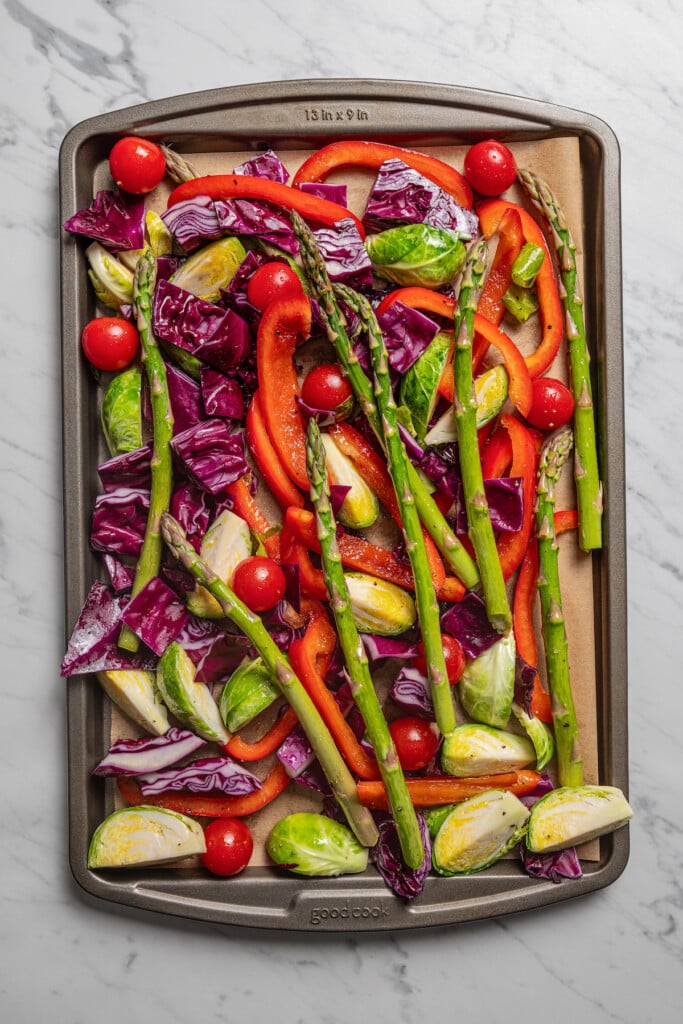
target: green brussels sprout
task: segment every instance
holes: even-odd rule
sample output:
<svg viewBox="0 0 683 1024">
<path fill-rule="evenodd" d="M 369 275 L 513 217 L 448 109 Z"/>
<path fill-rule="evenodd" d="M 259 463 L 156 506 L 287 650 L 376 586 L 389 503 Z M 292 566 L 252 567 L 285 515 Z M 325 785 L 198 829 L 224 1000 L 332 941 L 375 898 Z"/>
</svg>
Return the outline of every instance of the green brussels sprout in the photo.
<svg viewBox="0 0 683 1024">
<path fill-rule="evenodd" d="M 322 434 L 322 440 L 325 450 L 326 463 L 331 482 L 336 485 L 349 486 L 350 488 L 336 516 L 340 523 L 352 529 L 363 529 L 373 525 L 379 514 L 379 499 L 358 472 L 352 462 L 339 448 L 329 434 Z"/>
<path fill-rule="evenodd" d="M 195 681 L 195 667 L 187 652 L 175 641 L 167 647 L 158 664 L 156 681 L 159 691 L 167 708 L 181 723 L 203 738 L 223 745 L 229 741 L 229 736 L 224 726 L 211 690 L 206 684 Z"/>
<path fill-rule="evenodd" d="M 97 673 L 98 681 L 111 700 L 130 718 L 147 732 L 160 736 L 165 734 L 170 726 L 166 708 L 161 701 L 154 673 L 141 670 L 106 670 Z"/>
<path fill-rule="evenodd" d="M 462 705 L 467 714 L 476 722 L 499 728 L 505 728 L 510 717 L 514 694 L 515 672 L 515 657 L 516 653 L 514 637 L 511 631 L 486 651 L 468 663 L 459 683 L 459 693 Z"/>
<path fill-rule="evenodd" d="M 354 621 L 359 631 L 387 636 L 398 635 L 413 627 L 416 620 L 416 611 L 414 599 L 409 593 L 394 584 L 360 572 L 345 573 Z"/>
<path fill-rule="evenodd" d="M 379 276 L 402 286 L 421 286 L 438 289 L 451 283 L 464 264 L 466 252 L 465 245 L 454 232 L 421 224 L 409 224 L 389 229 L 367 238 L 365 245 L 375 273 Z"/>
<path fill-rule="evenodd" d="M 237 237 L 228 236 L 220 239 L 202 247 L 191 255 L 170 279 L 172 283 L 206 301 L 215 302 L 220 298 L 222 290 L 226 288 L 246 254 L 244 247 Z"/>
<path fill-rule="evenodd" d="M 101 409 L 101 419 L 105 440 L 112 457 L 138 449 L 143 446 L 142 429 L 142 371 L 137 365 L 114 376 L 107 386 L 103 398 Z"/>
<path fill-rule="evenodd" d="M 625 825 L 634 814 L 621 790 L 616 787 L 585 785 L 576 787 L 562 787 L 551 791 L 533 805 L 529 822 L 529 830 L 526 841 L 527 848 L 533 853 L 549 853 L 568 848 L 613 831 Z"/>
<path fill-rule="evenodd" d="M 540 771 L 551 762 L 554 752 L 554 741 L 551 731 L 546 724 L 534 716 L 529 716 L 520 705 L 513 701 L 512 712 L 519 723 L 525 731 L 535 750 L 536 756 L 536 770 Z"/>
<path fill-rule="evenodd" d="M 205 853 L 206 847 L 203 829 L 199 823 L 182 814 L 159 807 L 142 805 L 123 808 L 112 813 L 100 824 L 93 835 L 88 852 L 88 868 L 96 869 L 168 863 L 188 856 Z"/>
<path fill-rule="evenodd" d="M 297 874 L 309 876 L 329 877 L 362 872 L 366 869 L 368 861 L 368 849 L 361 845 L 348 827 L 321 814 L 311 813 L 293 813 L 281 819 L 270 832 L 266 845 L 267 854 L 275 863 Z"/>
<path fill-rule="evenodd" d="M 145 215 L 145 224 L 147 237 L 153 254 L 157 257 L 171 255 L 173 247 L 173 239 L 171 234 L 161 218 L 155 211 L 148 210 Z"/>
<path fill-rule="evenodd" d="M 86 255 L 90 268 L 89 275 L 95 287 L 98 298 L 111 308 L 117 309 L 123 304 L 132 304 L 133 298 L 133 272 L 126 267 L 100 244 L 94 241 L 86 248 Z"/>
<path fill-rule="evenodd" d="M 462 778 L 502 773 L 523 768 L 533 763 L 536 759 L 534 747 L 529 738 L 485 725 L 469 723 L 459 726 L 444 738 L 441 754 L 441 767 L 447 774 Z"/>
<path fill-rule="evenodd" d="M 436 335 L 428 347 L 403 376 L 400 389 L 400 400 L 410 413 L 415 435 L 418 441 L 423 445 L 427 429 L 439 397 L 438 388 L 443 372 L 448 360 L 454 335 L 444 332 Z"/>
<path fill-rule="evenodd" d="M 523 838 L 526 832 L 529 811 L 515 795 L 506 790 L 487 790 L 456 805 L 442 823 L 434 840 L 432 850 L 432 859 L 435 870 L 441 875 L 470 874 L 484 870 L 497 861 Z"/>
<path fill-rule="evenodd" d="M 224 687 L 219 702 L 219 712 L 229 732 L 236 732 L 273 703 L 280 696 L 280 691 L 273 679 L 272 675 L 260 657 L 242 663 L 232 675 Z"/>
<path fill-rule="evenodd" d="M 230 510 L 224 510 L 215 520 L 202 539 L 200 555 L 209 567 L 226 583 L 230 586 L 237 565 L 252 554 L 251 532 L 245 521 Z M 191 613 L 201 617 L 218 619 L 225 617 L 220 604 L 206 588 L 197 583 L 194 590 L 187 596 L 187 607 Z"/>
<path fill-rule="evenodd" d="M 478 430 L 495 417 L 501 410 L 508 396 L 509 377 L 503 364 L 497 364 L 479 375 L 474 381 L 475 395 L 477 400 L 476 425 Z M 425 437 L 425 444 L 429 446 L 445 444 L 457 441 L 457 434 L 453 406 L 451 405 L 435 423 Z"/>
</svg>

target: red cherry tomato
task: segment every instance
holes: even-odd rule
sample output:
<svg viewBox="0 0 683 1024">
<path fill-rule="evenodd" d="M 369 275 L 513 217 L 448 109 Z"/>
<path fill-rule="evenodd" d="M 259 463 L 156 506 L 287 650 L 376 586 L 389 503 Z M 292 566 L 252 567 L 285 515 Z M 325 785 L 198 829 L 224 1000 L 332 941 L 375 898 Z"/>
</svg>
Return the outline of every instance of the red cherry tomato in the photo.
<svg viewBox="0 0 683 1024">
<path fill-rule="evenodd" d="M 438 748 L 439 738 L 435 730 L 427 721 L 415 716 L 407 716 L 395 720 L 388 726 L 394 743 L 401 766 L 405 771 L 419 770 L 425 768 L 432 759 Z"/>
<path fill-rule="evenodd" d="M 460 679 L 465 669 L 466 659 L 460 643 L 453 637 L 448 634 L 442 634 L 442 641 L 448 678 L 451 685 L 455 685 Z M 421 641 L 418 645 L 419 654 L 413 661 L 414 666 L 425 675 L 427 674 L 427 667 L 424 655 L 424 647 Z"/>
<path fill-rule="evenodd" d="M 113 317 L 101 317 L 88 322 L 82 333 L 82 345 L 85 356 L 98 369 L 108 371 L 120 370 L 130 364 L 137 354 L 139 346 L 139 334 L 134 325 L 124 319 Z"/>
<path fill-rule="evenodd" d="M 256 270 L 250 279 L 247 288 L 247 297 L 250 303 L 261 311 L 265 310 L 266 306 L 275 299 L 280 299 L 299 296 L 303 290 L 301 282 L 297 274 L 289 265 L 279 262 L 272 262 L 264 264 Z"/>
<path fill-rule="evenodd" d="M 200 855 L 201 861 L 208 870 L 214 874 L 222 876 L 230 876 L 238 874 L 248 865 L 253 849 L 253 840 L 250 830 L 242 820 L 235 818 L 225 818 L 212 820 L 204 830 L 206 852 Z"/>
<path fill-rule="evenodd" d="M 284 596 L 286 588 L 285 576 L 279 565 L 271 559 L 263 556 L 252 556 L 242 561 L 236 568 L 232 582 L 232 588 L 235 594 L 254 612 L 268 611 L 275 607 Z"/>
<path fill-rule="evenodd" d="M 302 398 L 304 402 L 313 407 L 325 410 L 335 411 L 352 404 L 353 400 L 353 390 L 338 364 L 321 364 L 313 368 L 304 379 L 302 387 Z"/>
<path fill-rule="evenodd" d="M 109 159 L 111 175 L 118 186 L 125 191 L 135 194 L 147 194 L 157 187 L 165 175 L 166 165 L 164 154 L 159 146 L 148 140 L 131 136 L 127 136 L 116 142 L 111 151 Z"/>
<path fill-rule="evenodd" d="M 517 169 L 515 159 L 511 151 L 501 143 L 491 139 L 477 143 L 471 147 L 466 155 L 464 163 L 464 172 L 470 186 L 482 195 L 491 197 L 498 196 L 511 186 L 516 179 Z"/>
<path fill-rule="evenodd" d="M 553 430 L 562 426 L 571 420 L 574 409 L 574 399 L 570 390 L 559 380 L 547 377 L 535 378 L 532 384 L 532 404 L 526 419 L 533 426 L 542 430 Z"/>
</svg>

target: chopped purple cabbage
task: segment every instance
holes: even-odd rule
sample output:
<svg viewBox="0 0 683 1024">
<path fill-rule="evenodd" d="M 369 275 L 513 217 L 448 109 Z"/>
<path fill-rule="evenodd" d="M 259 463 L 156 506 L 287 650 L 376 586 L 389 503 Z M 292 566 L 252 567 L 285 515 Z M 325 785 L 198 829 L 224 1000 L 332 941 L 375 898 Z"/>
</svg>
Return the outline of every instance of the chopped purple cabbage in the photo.
<svg viewBox="0 0 683 1024">
<path fill-rule="evenodd" d="M 560 883 L 563 878 L 581 878 L 583 873 L 575 847 L 571 847 L 564 850 L 550 853 L 541 854 L 529 852 L 523 840 L 520 846 L 521 856 L 525 872 L 531 877 L 550 880 L 554 883 Z"/>
<path fill-rule="evenodd" d="M 500 638 L 500 634 L 491 625 L 488 619 L 484 600 L 472 592 L 468 592 L 461 602 L 452 605 L 441 617 L 441 629 L 455 638 L 461 645 L 466 656 L 471 659 L 476 658 L 494 645 Z"/>
<path fill-rule="evenodd" d="M 424 223 L 434 227 L 456 231 L 464 239 L 470 239 L 476 236 L 478 229 L 478 219 L 474 213 L 459 206 L 453 197 L 439 186 L 399 159 L 395 158 L 383 162 L 369 196 L 363 219 L 364 226 L 373 231 L 378 231 L 408 223 Z"/>
<path fill-rule="evenodd" d="M 220 227 L 223 233 L 243 236 L 254 236 L 292 255 L 297 255 L 299 248 L 290 220 L 285 216 L 271 208 L 267 203 L 258 200 L 246 199 L 219 199 L 214 202 L 214 206 Z"/>
<path fill-rule="evenodd" d="M 431 867 L 431 840 L 424 816 L 418 812 L 416 816 L 424 849 L 424 860 L 418 869 L 407 868 L 403 861 L 397 828 L 393 819 L 388 817 L 378 823 L 379 839 L 372 851 L 372 858 L 379 872 L 389 887 L 399 896 L 406 899 L 412 899 L 420 895 Z"/>
<path fill-rule="evenodd" d="M 484 481 L 484 489 L 489 508 L 490 519 L 494 530 L 499 531 L 517 532 L 521 529 L 523 521 L 523 479 L 520 477 L 491 478 Z M 454 507 L 449 518 L 453 525 L 454 532 L 460 536 L 468 533 L 466 508 L 462 486 L 459 486 Z"/>
<path fill-rule="evenodd" d="M 96 496 L 91 531 L 91 547 L 95 550 L 112 554 L 126 555 L 137 558 L 141 551 L 147 522 L 150 498 L 149 490 L 122 487 Z"/>
<path fill-rule="evenodd" d="M 106 777 L 117 776 L 132 776 L 157 771 L 171 766 L 206 744 L 206 740 L 187 730 L 171 727 L 164 735 L 137 739 L 120 739 L 114 742 L 104 758 L 93 771 L 93 775 Z"/>
<path fill-rule="evenodd" d="M 286 584 L 285 595 L 285 599 L 294 609 L 298 614 L 301 609 L 301 574 L 299 562 L 295 563 L 281 563 L 281 568 L 284 575 Z"/>
<path fill-rule="evenodd" d="M 515 681 L 514 700 L 525 711 L 527 715 L 531 715 L 531 704 L 535 680 L 537 672 L 535 668 L 528 664 L 517 652 L 515 664 Z"/>
<path fill-rule="evenodd" d="M 113 591 L 117 594 L 123 593 L 131 588 L 135 577 L 135 568 L 125 565 L 113 556 L 107 553 L 103 553 L 102 558 L 110 580 Z"/>
<path fill-rule="evenodd" d="M 170 403 L 174 421 L 174 434 L 181 433 L 205 419 L 204 412 L 199 385 L 191 378 L 171 363 L 166 362 L 166 371 Z"/>
<path fill-rule="evenodd" d="M 330 502 L 333 513 L 335 517 L 338 516 L 340 510 L 345 500 L 347 495 L 351 489 L 351 485 L 334 484 L 330 484 L 329 488 L 330 494 Z"/>
<path fill-rule="evenodd" d="M 189 620 L 176 639 L 192 660 L 196 667 L 195 677 L 197 681 L 212 684 L 226 680 L 241 663 L 250 650 L 250 643 L 244 635 L 231 633 L 222 628 L 212 621 L 191 616 Z"/>
<path fill-rule="evenodd" d="M 411 642 L 394 638 L 369 634 L 360 634 L 371 666 L 388 658 L 408 660 L 417 656 L 418 652 L 417 645 Z"/>
<path fill-rule="evenodd" d="M 189 620 L 189 614 L 184 604 L 171 589 L 156 575 L 133 597 L 123 612 L 123 621 L 156 655 L 161 656 L 168 645 L 176 639 Z"/>
<path fill-rule="evenodd" d="M 418 716 L 433 719 L 434 711 L 428 678 L 415 667 L 406 666 L 401 669 L 390 691 L 390 696 L 403 710 L 410 711 Z"/>
<path fill-rule="evenodd" d="M 326 797 L 331 797 L 331 789 L 328 781 L 318 762 L 314 762 L 308 767 L 302 770 L 295 779 L 296 783 L 310 789 L 320 793 Z"/>
<path fill-rule="evenodd" d="M 141 792 L 145 797 L 172 791 L 186 790 L 196 793 L 207 793 L 218 791 L 230 796 L 241 796 L 250 794 L 262 787 L 261 781 L 252 773 L 231 758 L 223 756 L 195 760 L 186 766 L 147 773 L 138 777 Z"/>
<path fill-rule="evenodd" d="M 422 313 L 396 301 L 389 309 L 377 318 L 382 331 L 388 352 L 390 366 L 400 374 L 404 374 L 424 352 L 439 331 L 438 325 Z"/>
<path fill-rule="evenodd" d="M 140 490 L 145 489 L 149 490 L 151 485 L 150 464 L 152 453 L 152 447 L 150 443 L 137 449 L 114 457 L 99 466 L 97 470 L 101 482 L 105 492 L 112 492 L 121 488 Z"/>
<path fill-rule="evenodd" d="M 81 235 L 97 241 L 114 252 L 143 249 L 144 242 L 145 198 L 117 190 L 100 190 L 89 207 L 78 212 L 64 223 L 64 229 L 73 234 Z"/>
<path fill-rule="evenodd" d="M 185 252 L 189 253 L 198 248 L 204 241 L 219 239 L 223 233 L 219 223 L 213 200 L 206 196 L 200 196 L 193 199 L 182 201 L 169 208 L 161 214 L 161 219 L 175 240 Z"/>
<path fill-rule="evenodd" d="M 220 370 L 227 371 L 239 365 L 253 349 L 249 325 L 234 311 L 217 306 L 200 298 L 170 282 L 162 280 L 158 282 L 155 292 L 153 306 L 153 331 L 158 338 L 188 351 Z"/>
<path fill-rule="evenodd" d="M 190 481 L 180 483 L 174 490 L 171 497 L 170 510 L 172 515 L 179 523 L 191 541 L 201 540 L 208 529 L 211 518 L 211 510 L 209 504 L 209 497 L 206 491 Z"/>
<path fill-rule="evenodd" d="M 343 184 L 320 182 L 303 182 L 297 185 L 299 190 L 313 196 L 337 203 L 337 204 L 346 208 L 348 204 L 347 197 L 347 186 Z"/>
<path fill-rule="evenodd" d="M 277 758 L 284 768 L 286 773 L 290 779 L 296 779 L 314 762 L 316 755 L 304 731 L 300 726 L 296 726 L 279 747 L 276 753 Z"/>
<path fill-rule="evenodd" d="M 104 583 L 95 582 L 91 588 L 70 638 L 61 667 L 62 677 L 78 674 L 111 670 L 153 670 L 157 660 L 151 652 L 143 649 L 135 654 L 128 654 L 117 647 L 122 623 L 122 611 L 126 602 L 124 598 L 115 595 Z"/>
<path fill-rule="evenodd" d="M 299 408 L 304 416 L 308 419 L 315 418 L 320 427 L 335 425 L 337 421 L 337 416 L 335 411 L 320 408 L 310 405 L 299 396 L 295 396 Z"/>
<path fill-rule="evenodd" d="M 204 421 L 176 436 L 171 441 L 171 448 L 183 464 L 188 475 L 196 484 L 212 494 L 217 494 L 249 471 L 245 456 L 245 441 L 243 432 L 231 433 L 224 420 L 212 419 Z"/>
<path fill-rule="evenodd" d="M 366 291 L 372 288 L 373 284 L 372 264 L 353 218 L 345 218 L 333 226 L 316 229 L 313 233 L 326 266 L 331 281 L 344 283 L 360 291 Z"/>
<path fill-rule="evenodd" d="M 200 373 L 201 396 L 205 413 L 209 416 L 215 416 L 227 419 L 242 420 L 245 412 L 245 404 L 242 392 L 236 380 L 227 376 L 219 371 L 207 366 L 202 366 Z"/>
<path fill-rule="evenodd" d="M 272 149 L 268 149 L 234 168 L 233 173 L 238 175 L 260 177 L 286 184 L 289 178 L 289 172 L 276 154 Z"/>
</svg>

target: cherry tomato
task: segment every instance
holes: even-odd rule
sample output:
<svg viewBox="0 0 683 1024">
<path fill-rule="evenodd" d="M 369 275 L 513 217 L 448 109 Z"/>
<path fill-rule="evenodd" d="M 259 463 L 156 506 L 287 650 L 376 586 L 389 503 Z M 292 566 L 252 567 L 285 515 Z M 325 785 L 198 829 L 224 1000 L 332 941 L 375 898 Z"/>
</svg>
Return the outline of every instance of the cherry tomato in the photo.
<svg viewBox="0 0 683 1024">
<path fill-rule="evenodd" d="M 230 876 L 238 874 L 248 865 L 253 849 L 253 840 L 250 830 L 242 820 L 237 818 L 225 818 L 212 820 L 204 829 L 206 852 L 200 855 L 201 861 L 208 870 L 214 874 L 222 876 Z"/>
<path fill-rule="evenodd" d="M 285 594 L 286 584 L 284 573 L 278 564 L 270 558 L 262 556 L 252 556 L 239 563 L 233 576 L 232 587 L 235 594 L 254 612 L 268 611 L 275 607 Z"/>
<path fill-rule="evenodd" d="M 313 407 L 325 410 L 347 412 L 353 404 L 353 390 L 338 364 L 322 364 L 312 368 L 304 380 L 302 387 L 302 398 L 304 402 Z"/>
<path fill-rule="evenodd" d="M 275 299 L 294 297 L 301 295 L 303 290 L 301 282 L 297 274 L 289 265 L 279 262 L 272 262 L 264 264 L 256 270 L 250 279 L 247 288 L 247 297 L 250 303 L 261 311 L 265 310 L 266 306 Z"/>
<path fill-rule="evenodd" d="M 165 175 L 166 165 L 164 154 L 159 146 L 148 140 L 131 136 L 127 136 L 117 141 L 111 151 L 109 159 L 111 175 L 118 186 L 125 191 L 135 194 L 147 194 L 157 187 Z"/>
<path fill-rule="evenodd" d="M 85 356 L 98 369 L 108 371 L 120 370 L 130 364 L 137 354 L 139 346 L 139 334 L 134 325 L 124 319 L 113 317 L 101 317 L 88 322 L 82 333 L 82 345 Z"/>
<path fill-rule="evenodd" d="M 394 743 L 401 766 L 405 771 L 419 770 L 425 768 L 432 759 L 438 748 L 439 738 L 434 728 L 427 721 L 415 716 L 407 716 L 395 720 L 388 726 Z"/>
<path fill-rule="evenodd" d="M 465 176 L 473 189 L 485 196 L 498 196 L 511 186 L 516 179 L 517 169 L 515 159 L 512 153 L 504 144 L 491 139 L 477 143 L 471 147 L 465 156 L 464 167 Z"/>
<path fill-rule="evenodd" d="M 574 399 L 570 390 L 559 380 L 547 377 L 535 378 L 532 384 L 532 405 L 526 419 L 533 426 L 543 430 L 553 430 L 560 427 L 569 422 L 572 417 L 574 409 Z"/>
<path fill-rule="evenodd" d="M 448 678 L 451 685 L 455 685 L 460 679 L 465 669 L 466 659 L 460 643 L 453 637 L 448 634 L 442 634 L 442 641 Z M 427 667 L 424 655 L 424 647 L 421 642 L 417 645 L 419 653 L 413 662 L 414 666 L 425 675 L 427 674 Z"/>
</svg>

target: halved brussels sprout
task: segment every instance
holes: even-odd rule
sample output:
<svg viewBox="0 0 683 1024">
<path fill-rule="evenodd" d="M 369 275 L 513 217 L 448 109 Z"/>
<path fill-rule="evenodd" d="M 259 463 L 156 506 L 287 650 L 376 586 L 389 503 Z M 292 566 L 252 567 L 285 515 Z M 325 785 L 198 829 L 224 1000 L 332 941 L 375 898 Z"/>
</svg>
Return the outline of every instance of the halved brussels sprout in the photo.
<svg viewBox="0 0 683 1024">
<path fill-rule="evenodd" d="M 176 718 L 190 729 L 207 740 L 215 741 L 222 745 L 228 742 L 230 737 L 224 726 L 211 691 L 206 684 L 195 681 L 195 667 L 189 656 L 178 643 L 174 642 L 167 647 L 159 662 L 157 673 L 157 684 L 163 700 L 167 707 Z"/>
<path fill-rule="evenodd" d="M 280 691 L 271 674 L 260 657 L 242 663 L 233 674 L 223 688 L 219 702 L 219 712 L 229 732 L 236 732 L 273 703 L 280 696 Z"/>
<path fill-rule="evenodd" d="M 360 632 L 389 636 L 401 634 L 412 627 L 416 620 L 416 611 L 414 599 L 409 593 L 394 584 L 364 573 L 354 572 L 345 574 L 354 620 Z"/>
<path fill-rule="evenodd" d="M 238 238 L 230 236 L 219 239 L 204 246 L 191 255 L 171 278 L 172 283 L 200 298 L 210 302 L 215 302 L 220 298 L 222 290 L 226 288 L 246 254 L 244 247 Z"/>
<path fill-rule="evenodd" d="M 103 295 L 110 298 L 103 304 L 111 306 L 111 301 L 115 302 L 114 309 L 126 304 L 132 304 L 133 298 L 133 272 L 126 267 L 112 255 L 99 243 L 94 242 L 86 248 L 86 257 L 92 272 L 91 277 L 99 298 Z"/>
<path fill-rule="evenodd" d="M 352 873 L 361 873 L 367 868 L 369 850 L 361 845 L 348 827 L 321 814 L 309 813 L 294 813 L 283 818 L 274 827 L 268 837 L 266 847 L 269 857 L 277 864 L 297 874 L 309 876 L 330 877 Z"/>
<path fill-rule="evenodd" d="M 88 868 L 96 869 L 168 863 L 188 856 L 204 853 L 206 849 L 204 833 L 200 824 L 187 816 L 159 807 L 141 805 L 123 808 L 112 813 L 100 824 L 93 835 L 88 852 Z"/>
<path fill-rule="evenodd" d="M 101 409 L 101 419 L 105 440 L 112 457 L 138 449 L 143 446 L 142 429 L 142 372 L 138 366 L 134 366 L 113 377 L 107 386 L 103 397 Z"/>
<path fill-rule="evenodd" d="M 441 754 L 441 767 L 447 774 L 459 777 L 477 776 L 502 773 L 526 767 L 536 760 L 533 744 L 525 737 L 486 725 L 476 724 L 465 724 L 458 727 L 444 738 Z"/>
<path fill-rule="evenodd" d="M 344 525 L 353 529 L 362 529 L 373 525 L 379 514 L 379 502 L 376 495 L 360 475 L 352 462 L 338 447 L 329 434 L 322 434 L 326 463 L 330 480 L 333 484 L 350 487 L 337 514 L 337 519 Z"/>
<path fill-rule="evenodd" d="M 489 649 L 467 664 L 459 684 L 459 694 L 463 708 L 473 721 L 504 729 L 510 717 L 514 694 L 516 650 L 514 636 L 511 632 L 495 643 Z"/>
<path fill-rule="evenodd" d="M 484 870 L 497 861 L 522 839 L 526 831 L 529 812 L 522 802 L 513 794 L 504 790 L 487 790 L 456 805 L 441 826 L 433 842 L 432 857 L 435 870 L 441 875 L 470 874 Z"/>
<path fill-rule="evenodd" d="M 476 425 L 478 430 L 496 416 L 501 410 L 508 396 L 509 379 L 505 367 L 500 363 L 478 375 L 474 383 L 477 402 Z M 457 441 L 457 434 L 453 406 L 451 405 L 439 418 L 431 429 L 425 436 L 424 443 L 428 446 L 445 444 Z"/>
<path fill-rule="evenodd" d="M 147 210 L 145 217 L 145 224 L 147 236 L 152 253 L 157 257 L 171 255 L 173 247 L 173 239 L 170 232 L 159 215 L 154 210 Z"/>
<path fill-rule="evenodd" d="M 562 787 L 551 791 L 533 805 L 529 822 L 529 830 L 526 841 L 527 848 L 533 853 L 549 853 L 577 845 L 620 828 L 633 816 L 633 812 L 621 790 L 616 787 L 586 785 L 577 787 Z"/>
<path fill-rule="evenodd" d="M 416 437 L 421 445 L 424 441 L 428 426 L 439 398 L 438 387 L 450 353 L 453 335 L 445 332 L 436 335 L 428 347 L 404 375 L 400 389 L 400 399 L 402 404 L 408 408 Z"/>
<path fill-rule="evenodd" d="M 245 521 L 230 510 L 224 510 L 216 519 L 203 538 L 200 551 L 201 557 L 206 563 L 226 584 L 230 585 L 237 565 L 251 555 L 252 549 L 251 533 Z M 187 599 L 187 607 L 192 614 L 207 618 L 222 618 L 224 615 L 218 601 L 201 585 L 197 584 Z"/>
<path fill-rule="evenodd" d="M 97 677 L 102 687 L 112 701 L 133 721 L 146 731 L 156 735 L 164 735 L 170 727 L 166 708 L 161 701 L 154 673 L 141 670 L 108 670 L 98 672 Z"/>
<path fill-rule="evenodd" d="M 519 723 L 525 731 L 535 750 L 536 756 L 536 770 L 540 771 L 551 762 L 554 752 L 554 741 L 551 731 L 546 724 L 534 716 L 528 715 L 521 706 L 513 701 L 512 712 Z"/>
<path fill-rule="evenodd" d="M 421 224 L 409 224 L 389 229 L 367 238 L 365 243 L 375 274 L 402 286 L 421 286 L 438 289 L 451 283 L 464 264 L 466 252 L 465 245 L 454 232 Z"/>
</svg>

